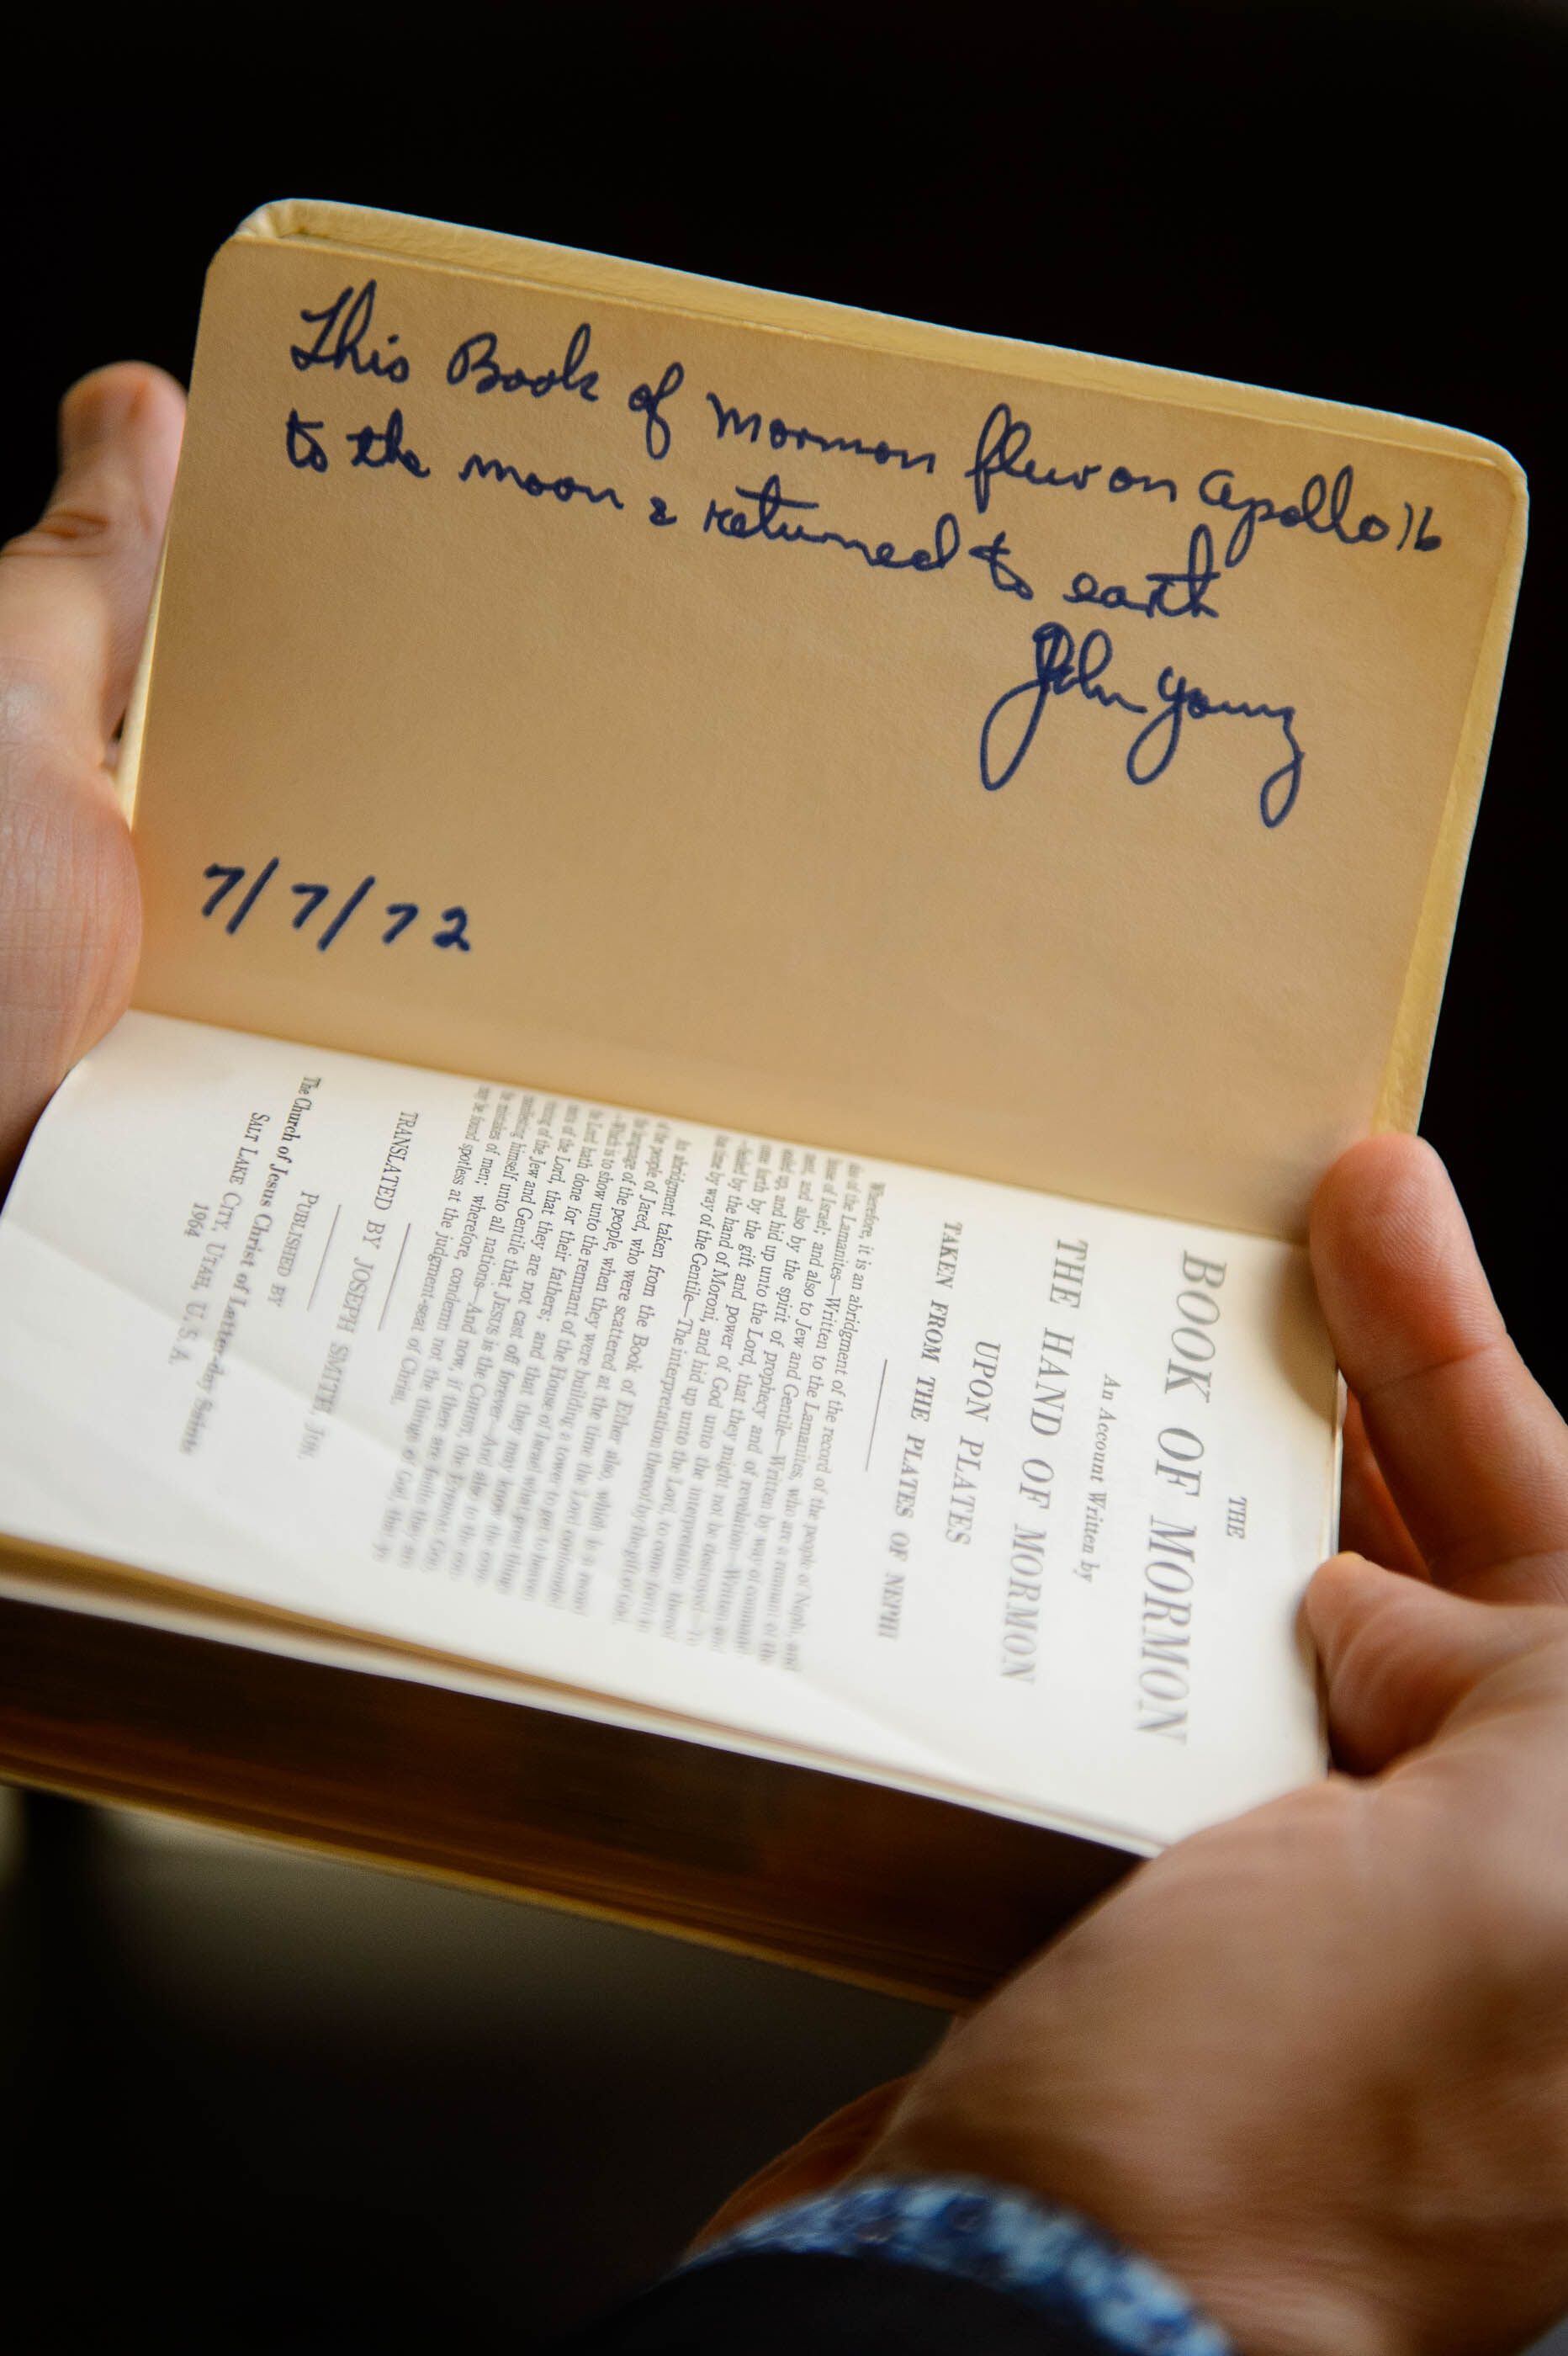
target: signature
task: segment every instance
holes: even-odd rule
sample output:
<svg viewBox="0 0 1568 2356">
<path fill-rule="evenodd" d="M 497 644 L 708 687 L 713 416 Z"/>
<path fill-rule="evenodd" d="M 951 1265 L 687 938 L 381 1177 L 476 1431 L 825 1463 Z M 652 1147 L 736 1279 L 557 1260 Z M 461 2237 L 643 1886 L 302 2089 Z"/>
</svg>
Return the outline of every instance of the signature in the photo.
<svg viewBox="0 0 1568 2356">
<path fill-rule="evenodd" d="M 1263 825 L 1276 829 L 1292 811 L 1300 789 L 1305 753 L 1296 733 L 1296 707 L 1213 698 L 1169 664 L 1160 670 L 1152 704 L 1128 697 L 1105 680 L 1115 656 L 1114 643 L 1104 628 L 1090 628 L 1080 645 L 1064 625 L 1048 621 L 1032 632 L 1034 661 L 1031 676 L 1004 691 L 987 712 L 979 737 L 980 782 L 988 792 L 1008 785 L 1035 744 L 1053 698 L 1076 697 L 1096 707 L 1136 717 L 1146 723 L 1134 734 L 1125 755 L 1125 775 L 1134 786 L 1148 787 L 1167 773 L 1178 756 L 1187 725 L 1221 718 L 1275 723 L 1286 749 L 1286 758 L 1264 779 L 1257 792 Z"/>
</svg>

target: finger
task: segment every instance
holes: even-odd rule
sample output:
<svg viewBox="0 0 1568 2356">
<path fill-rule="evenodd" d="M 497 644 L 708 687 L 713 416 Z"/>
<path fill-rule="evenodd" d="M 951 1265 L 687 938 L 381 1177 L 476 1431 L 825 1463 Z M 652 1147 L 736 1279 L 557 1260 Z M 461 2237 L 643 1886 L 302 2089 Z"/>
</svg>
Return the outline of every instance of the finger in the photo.
<svg viewBox="0 0 1568 2356">
<path fill-rule="evenodd" d="M 1446 1173 L 1433 1151 L 1413 1139 L 1390 1136 L 1365 1141 L 1342 1156 L 1321 1182 L 1311 1211 L 1312 1261 L 1326 1319 L 1391 1497 L 1436 1581 L 1492 1601 L 1568 1599 L 1568 1431 L 1509 1343 Z"/>
<path fill-rule="evenodd" d="M 902 2077 L 877 2087 L 835 2112 L 739 2188 L 709 2219 L 690 2246 L 695 2251 L 729 2234 L 754 2216 L 828 2188 L 848 2174 L 880 2134 L 910 2083 Z"/>
<path fill-rule="evenodd" d="M 1328 1691 L 1329 1723 L 1337 1759 L 1354 1772 L 1375 1772 L 1432 1740 L 1452 1712 L 1488 1674 L 1561 1629 L 1562 1615 L 1528 1603 L 1504 1610 L 1410 1579 L 1351 1554 L 1340 1554 L 1320 1568 L 1305 1600 L 1307 1623 L 1321 1657 Z"/>
<path fill-rule="evenodd" d="M 60 473 L 41 521 L 0 552 L 0 693 L 5 699 L 6 737 L 31 741 L 71 764 L 98 764 L 123 716 L 144 627 L 170 499 L 184 418 L 184 395 L 172 378 L 136 362 L 95 371 L 66 393 L 59 413 Z"/>
<path fill-rule="evenodd" d="M 1425 1579 L 1429 1576 L 1426 1566 L 1394 1503 L 1368 1438 L 1359 1402 L 1353 1396 L 1348 1401 L 1343 1438 L 1339 1531 L 1339 1547 L 1406 1575 Z"/>
</svg>

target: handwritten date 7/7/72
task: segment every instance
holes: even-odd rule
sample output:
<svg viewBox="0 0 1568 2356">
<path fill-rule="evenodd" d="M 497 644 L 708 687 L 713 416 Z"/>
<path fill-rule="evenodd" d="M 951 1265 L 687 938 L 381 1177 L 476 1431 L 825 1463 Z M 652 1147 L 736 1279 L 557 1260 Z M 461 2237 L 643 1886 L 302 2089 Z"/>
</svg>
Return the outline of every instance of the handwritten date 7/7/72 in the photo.
<svg viewBox="0 0 1568 2356">
<path fill-rule="evenodd" d="M 325 953 L 339 939 L 347 925 L 364 909 L 368 920 L 380 924 L 379 943 L 389 948 L 421 922 L 421 905 L 407 900 L 365 907 L 378 879 L 368 873 L 339 899 L 331 884 L 306 881 L 289 884 L 287 893 L 297 904 L 289 919 L 292 930 L 303 933 L 311 920 L 332 904 L 315 937 L 315 947 Z M 211 863 L 203 870 L 204 881 L 215 886 L 201 903 L 201 916 L 210 919 L 227 905 L 223 930 L 231 937 L 240 929 L 276 878 L 281 862 L 275 855 L 253 872 L 243 866 Z M 437 925 L 427 915 L 419 937 L 440 948 L 470 952 L 467 910 L 459 905 L 442 909 Z M 275 901 L 281 911 L 286 905 L 281 888 Z"/>
</svg>

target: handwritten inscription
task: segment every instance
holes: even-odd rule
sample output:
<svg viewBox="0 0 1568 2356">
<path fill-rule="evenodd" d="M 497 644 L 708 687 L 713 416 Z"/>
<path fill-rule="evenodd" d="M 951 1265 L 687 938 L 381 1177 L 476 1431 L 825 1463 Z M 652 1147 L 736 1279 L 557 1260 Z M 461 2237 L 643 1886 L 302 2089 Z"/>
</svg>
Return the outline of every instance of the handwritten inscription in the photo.
<svg viewBox="0 0 1568 2356">
<path fill-rule="evenodd" d="M 585 321 L 574 329 L 560 367 L 549 367 L 531 374 L 522 365 L 508 369 L 497 361 L 498 338 L 495 331 L 485 330 L 464 338 L 453 353 L 445 370 L 449 386 L 469 385 L 475 394 L 526 392 L 537 401 L 560 391 L 590 403 L 598 402 L 599 371 L 583 367 L 591 347 L 592 328 Z"/>
<path fill-rule="evenodd" d="M 1234 577 L 1262 545 L 1314 544 L 1353 564 L 1433 558 L 1445 547 L 1431 508 L 1384 484 L 1370 493 L 1351 462 L 1273 484 L 1224 459 L 1188 477 L 1136 460 L 1133 453 L 1051 441 L 1050 388 L 1002 399 L 979 390 L 972 440 L 958 453 L 923 445 L 918 432 L 873 416 L 835 416 L 808 399 L 775 404 L 748 387 L 694 383 L 688 358 L 667 347 L 653 370 L 623 377 L 594 348 L 595 321 L 581 318 L 555 348 L 519 349 L 510 332 L 480 323 L 439 353 L 415 353 L 377 316 L 378 281 L 330 290 L 290 324 L 292 369 L 399 387 L 400 405 L 328 426 L 315 401 L 288 407 L 282 437 L 285 463 L 305 482 L 342 466 L 415 496 L 443 477 L 604 522 L 561 523 L 562 530 L 683 530 L 719 548 L 787 550 L 856 561 L 864 573 L 969 583 L 979 596 L 1090 609 L 1144 643 L 1116 647 L 1105 627 L 1044 621 L 1030 632 L 1031 664 L 999 691 L 979 723 L 977 776 L 989 794 L 1045 766 L 1051 707 L 1068 701 L 1122 722 L 1105 747 L 1130 786 L 1144 789 L 1179 771 L 1195 730 L 1233 766 L 1265 830 L 1277 831 L 1297 806 L 1307 763 L 1297 702 L 1277 692 L 1245 692 L 1216 623 L 1229 616 Z M 580 416 L 598 409 L 591 457 L 545 464 L 506 441 L 435 460 L 408 402 L 453 396 L 506 402 L 508 415 L 546 402 Z M 1084 564 L 1071 544 L 1098 501 L 1125 502 L 1152 535 L 1136 565 Z M 898 531 L 867 529 L 856 484 L 913 477 L 934 487 L 923 525 L 904 509 Z M 644 487 L 637 470 L 664 468 L 677 445 L 724 470 L 694 504 Z M 224 930 L 237 931 L 271 880 L 276 861 L 239 892 L 246 872 L 208 869 L 208 881 L 227 876 L 203 913 L 227 907 Z M 316 937 L 326 948 L 375 886 L 370 876 Z M 390 946 L 419 916 L 413 903 L 389 903 L 382 938 Z M 468 948 L 461 909 L 444 911 L 434 945 Z M 1039 518 L 1051 518 L 1043 578 Z M 778 462 L 749 473 L 742 451 Z M 297 929 L 316 913 L 314 902 L 291 918 Z M 302 902 L 326 886 L 291 885 Z M 972 541 L 964 516 L 987 519 Z"/>
<path fill-rule="evenodd" d="M 1368 508 L 1356 514 L 1354 466 L 1347 463 L 1338 472 L 1331 486 L 1321 473 L 1309 477 L 1298 495 L 1280 504 L 1268 495 L 1240 492 L 1231 467 L 1211 468 L 1200 481 L 1197 496 L 1205 504 L 1237 517 L 1223 551 L 1222 562 L 1229 569 L 1239 565 L 1250 552 L 1260 527 L 1272 524 L 1284 530 L 1304 530 L 1311 535 L 1331 538 L 1343 546 L 1376 545 L 1388 538 L 1391 527 L 1385 519 Z M 1413 544 L 1418 553 L 1431 552 L 1442 546 L 1441 536 L 1429 533 L 1433 509 L 1426 508 Z M 1406 504 L 1406 530 L 1398 545 L 1407 544 L 1414 511 Z"/>
<path fill-rule="evenodd" d="M 1168 618 L 1217 618 L 1217 609 L 1205 600 L 1220 574 L 1215 565 L 1213 538 L 1207 525 L 1200 524 L 1191 530 L 1185 568 L 1168 572 L 1151 571 L 1144 576 L 1149 594 L 1140 600 L 1121 584 L 1100 584 L 1093 574 L 1086 571 L 1076 573 L 1062 601 L 1069 604 L 1089 604 L 1111 610 L 1134 612 Z"/>
<path fill-rule="evenodd" d="M 717 438 L 720 441 L 732 436 L 757 445 L 762 439 L 773 452 L 816 450 L 826 455 L 841 454 L 869 458 L 880 468 L 896 463 L 900 471 L 922 470 L 932 475 L 937 467 L 934 452 L 913 454 L 881 438 L 868 444 L 860 434 L 827 434 L 808 426 L 787 423 L 776 416 L 768 421 L 765 430 L 760 410 L 744 414 L 710 391 L 705 395 L 714 417 Z"/>
<path fill-rule="evenodd" d="M 348 431 L 342 437 L 351 451 L 349 465 L 375 469 L 394 466 L 422 480 L 432 471 L 405 442 L 402 411 L 393 408 L 384 427 L 368 424 Z M 285 452 L 292 467 L 318 474 L 327 472 L 330 463 L 324 434 L 325 420 L 302 418 L 296 409 L 291 409 L 285 428 Z"/>
<path fill-rule="evenodd" d="M 703 532 L 716 531 L 727 538 L 837 547 L 859 556 L 872 570 L 929 572 L 944 571 L 959 552 L 961 537 L 957 518 L 947 512 L 938 518 L 932 535 L 932 545 L 901 552 L 893 542 L 885 541 L 871 545 L 861 538 L 827 529 L 818 530 L 792 519 L 792 513 L 817 510 L 819 501 L 785 497 L 779 476 L 773 474 L 757 489 L 735 486 L 735 498 L 746 505 L 737 508 L 710 499 L 703 525 Z"/>
<path fill-rule="evenodd" d="M 1015 417 L 1006 401 L 996 403 L 981 427 L 971 465 L 965 472 L 971 484 L 976 513 L 984 514 L 989 507 L 994 484 L 1001 477 L 1034 487 L 1083 491 L 1095 477 L 1104 477 L 1106 490 L 1115 497 L 1130 491 L 1162 494 L 1174 505 L 1179 493 L 1173 478 L 1137 474 L 1119 463 L 1107 471 L 1103 462 L 1083 462 L 1074 468 L 1029 457 L 1034 430 L 1028 421 Z"/>
<path fill-rule="evenodd" d="M 368 905 L 378 880 L 373 873 L 362 877 L 340 900 L 331 884 L 304 881 L 280 886 L 272 902 L 280 914 L 287 909 L 290 897 L 298 904 L 287 918 L 292 930 L 303 934 L 317 916 L 324 916 L 320 928 L 311 936 L 317 951 L 328 951 L 363 908 L 368 922 L 389 919 L 379 935 L 381 945 L 390 947 L 421 920 L 421 904 L 406 900 Z M 276 854 L 253 872 L 242 865 L 209 863 L 202 870 L 202 882 L 214 887 L 202 899 L 200 914 L 209 920 L 226 908 L 222 929 L 229 937 L 238 934 L 279 876 L 282 861 Z M 469 919 L 465 907 L 454 905 L 443 909 L 433 928 L 413 936 L 439 948 L 470 952 L 473 946 L 467 933 Z"/>
<path fill-rule="evenodd" d="M 552 498 L 564 506 L 580 498 L 593 505 L 607 502 L 619 509 L 624 504 L 613 487 L 592 487 L 568 474 L 548 480 L 530 470 L 526 472 L 509 464 L 473 453 L 464 462 L 459 473 L 459 481 L 485 480 L 510 484 L 532 498 Z"/>
<path fill-rule="evenodd" d="M 628 411 L 644 418 L 645 449 L 649 457 L 658 462 L 667 456 L 672 440 L 672 424 L 664 415 L 664 407 L 680 389 L 685 380 L 685 370 L 680 361 L 672 361 L 664 370 L 656 386 L 645 381 L 635 386 L 628 396 Z"/>
<path fill-rule="evenodd" d="M 997 791 L 1010 783 L 1033 748 L 1052 700 L 1074 697 L 1098 708 L 1144 720 L 1125 747 L 1123 768 L 1130 783 L 1142 787 L 1154 784 L 1169 770 L 1180 748 L 1185 725 L 1217 718 L 1274 723 L 1285 749 L 1285 757 L 1257 787 L 1259 813 L 1265 827 L 1275 829 L 1288 817 L 1300 789 L 1304 755 L 1296 733 L 1295 707 L 1212 697 L 1170 664 L 1160 669 L 1150 701 L 1130 696 L 1107 682 L 1115 650 L 1108 632 L 1094 626 L 1078 645 L 1064 625 L 1053 622 L 1040 625 L 1032 635 L 1034 663 L 1030 676 L 1002 692 L 987 715 L 980 737 L 980 779 L 987 791 Z"/>
<path fill-rule="evenodd" d="M 319 366 L 340 371 L 347 367 L 355 375 L 373 374 L 397 385 L 408 381 L 411 370 L 408 356 L 390 352 L 400 337 L 395 333 L 388 334 L 386 357 L 369 339 L 377 293 L 377 282 L 372 278 L 362 288 L 347 287 L 319 311 L 303 310 L 299 316 L 304 325 L 318 329 L 313 342 L 291 345 L 290 357 L 293 367 L 302 372 Z"/>
</svg>

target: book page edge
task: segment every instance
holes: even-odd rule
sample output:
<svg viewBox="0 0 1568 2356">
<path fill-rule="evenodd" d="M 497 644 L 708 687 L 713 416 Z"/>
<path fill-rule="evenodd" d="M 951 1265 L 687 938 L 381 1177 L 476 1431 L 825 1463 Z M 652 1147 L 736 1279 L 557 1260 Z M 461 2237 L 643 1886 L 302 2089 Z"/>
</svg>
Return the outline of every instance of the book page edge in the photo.
<svg viewBox="0 0 1568 2356">
<path fill-rule="evenodd" d="M 114 1621 L 354 1673 L 418 1684 L 613 1726 L 900 1791 L 1150 1858 L 1168 1845 L 1130 1827 L 1040 1809 L 931 1780 L 894 1768 L 878 1769 L 744 1730 L 673 1717 L 599 1693 L 551 1685 L 419 1650 L 261 1613 L 208 1612 L 199 1594 L 110 1560 L 78 1556 L 16 1536 L 0 1537 L 0 1598 Z"/>
</svg>

